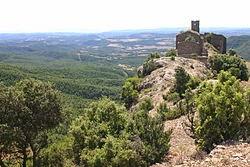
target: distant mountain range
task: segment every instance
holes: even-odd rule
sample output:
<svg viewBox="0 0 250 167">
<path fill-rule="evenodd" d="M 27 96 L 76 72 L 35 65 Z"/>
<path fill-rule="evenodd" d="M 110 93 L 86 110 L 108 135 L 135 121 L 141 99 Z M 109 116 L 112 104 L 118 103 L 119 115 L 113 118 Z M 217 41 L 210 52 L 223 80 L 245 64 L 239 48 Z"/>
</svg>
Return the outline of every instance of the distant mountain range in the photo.
<svg viewBox="0 0 250 167">
<path fill-rule="evenodd" d="M 181 31 L 187 30 L 189 28 L 185 27 L 181 27 L 183 28 L 167 28 L 149 29 L 130 30 L 111 31 L 107 32 L 99 33 L 97 34 L 99 35 L 107 37 L 122 36 L 130 35 L 134 34 L 143 33 L 150 33 L 169 34 L 175 34 Z M 225 28 L 221 27 L 223 28 L 201 28 L 201 32 L 211 32 L 223 34 L 226 36 L 231 36 L 246 35 L 250 35 L 250 28 Z"/>
<path fill-rule="evenodd" d="M 39 35 L 43 34 L 55 35 L 72 36 L 81 34 L 81 35 L 85 34 L 86 35 L 96 35 L 104 37 L 126 36 L 128 36 L 133 34 L 148 33 L 167 34 L 175 34 L 181 31 L 184 31 L 188 29 L 188 27 L 180 27 L 178 28 L 161 28 L 151 29 L 147 29 L 121 30 L 117 30 L 104 32 L 96 33 L 74 32 L 48 32 L 42 33 L 44 32 L 38 33 L 1 33 L 0 31 L 0 39 L 2 36 L 2 34 L 6 34 L 3 36 L 7 36 L 11 34 L 19 34 L 21 35 L 26 34 Z M 249 35 L 250 35 L 250 28 L 225 28 L 223 27 L 219 28 L 207 27 L 205 28 L 201 28 L 201 32 L 208 32 L 221 33 L 227 36 Z"/>
</svg>

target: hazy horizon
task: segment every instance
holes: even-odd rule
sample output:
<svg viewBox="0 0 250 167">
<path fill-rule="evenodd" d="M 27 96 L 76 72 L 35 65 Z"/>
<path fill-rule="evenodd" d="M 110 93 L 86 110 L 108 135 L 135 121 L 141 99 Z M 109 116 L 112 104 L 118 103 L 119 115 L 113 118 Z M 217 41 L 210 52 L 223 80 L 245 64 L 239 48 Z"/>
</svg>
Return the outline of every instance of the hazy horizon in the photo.
<svg viewBox="0 0 250 167">
<path fill-rule="evenodd" d="M 249 15 L 248 10 L 249 2 L 242 0 L 231 2 L 224 0 L 204 0 L 201 4 L 199 0 L 184 1 L 180 0 L 169 1 L 167 0 L 150 0 L 146 1 L 142 0 L 108 0 L 104 1 L 92 0 L 52 0 L 54 1 L 46 0 L 7 0 L 9 1 L 0 0 L 0 33 L 32 33 L 65 32 L 94 33 L 117 31 L 125 31 L 159 29 L 182 28 L 189 28 L 191 20 L 200 20 L 200 25 L 201 29 L 214 28 L 250 28 L 250 22 L 246 23 Z"/>
<path fill-rule="evenodd" d="M 139 32 L 143 33 L 143 32 L 147 33 L 148 32 L 153 32 L 151 33 L 158 32 L 163 32 L 163 30 L 166 34 L 168 32 L 170 33 L 187 30 L 191 28 L 189 27 L 160 27 L 158 28 L 133 29 L 118 29 L 103 31 L 79 31 L 75 30 L 69 31 L 71 30 L 65 31 L 29 31 L 31 32 L 25 31 L 7 32 L 1 32 L 0 30 L 0 34 L 28 34 L 51 33 L 66 33 L 64 34 L 70 33 L 75 34 L 73 33 L 80 34 L 95 34 L 110 33 L 114 33 Z M 232 30 L 250 30 L 250 27 L 203 27 L 202 29 L 201 27 L 201 32 L 215 31 Z"/>
</svg>

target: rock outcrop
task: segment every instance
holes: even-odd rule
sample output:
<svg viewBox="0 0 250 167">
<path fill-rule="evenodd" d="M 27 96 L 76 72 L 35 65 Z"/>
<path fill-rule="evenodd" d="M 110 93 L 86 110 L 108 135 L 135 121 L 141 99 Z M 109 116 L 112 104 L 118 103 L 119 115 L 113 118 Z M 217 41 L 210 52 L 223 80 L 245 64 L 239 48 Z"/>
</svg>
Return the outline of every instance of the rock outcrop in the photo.
<svg viewBox="0 0 250 167">
<path fill-rule="evenodd" d="M 175 60 L 171 60 L 171 58 L 165 57 L 161 57 L 163 58 L 154 59 L 153 61 L 156 68 L 154 71 L 152 71 L 150 75 L 144 77 L 139 87 L 140 91 L 139 101 L 143 100 L 144 98 L 149 97 L 151 98 L 154 104 L 154 108 L 152 111 L 153 113 L 160 103 L 164 101 L 163 99 L 163 95 L 167 94 L 172 87 L 174 86 L 175 80 L 174 76 L 175 74 L 175 69 L 180 66 L 184 68 L 189 75 L 192 76 L 197 77 L 201 79 L 205 79 L 208 75 L 212 75 L 211 74 L 209 70 L 206 66 L 205 64 L 200 61 L 194 59 L 190 59 L 181 57 L 176 57 Z M 137 69 L 139 70 L 143 70 L 142 66 Z"/>
</svg>

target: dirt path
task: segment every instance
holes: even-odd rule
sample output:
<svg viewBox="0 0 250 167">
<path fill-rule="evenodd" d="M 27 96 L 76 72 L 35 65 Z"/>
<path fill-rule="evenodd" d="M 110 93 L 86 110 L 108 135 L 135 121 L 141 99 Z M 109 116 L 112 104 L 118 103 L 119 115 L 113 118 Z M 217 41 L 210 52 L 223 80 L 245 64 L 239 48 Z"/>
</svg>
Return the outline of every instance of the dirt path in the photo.
<svg viewBox="0 0 250 167">
<path fill-rule="evenodd" d="M 171 164 L 176 165 L 181 164 L 185 161 L 189 160 L 196 152 L 196 146 L 194 140 L 195 139 L 193 139 L 185 133 L 185 131 L 183 127 L 183 123 L 185 120 L 185 116 L 183 116 L 179 118 L 174 120 L 166 121 L 165 126 L 166 130 L 169 129 L 173 129 L 170 142 L 171 146 L 170 149 L 169 154 L 167 157 L 167 158 Z"/>
<path fill-rule="evenodd" d="M 193 139 L 186 134 L 182 124 L 185 120 L 185 116 L 183 116 L 179 118 L 174 120 L 170 120 L 165 122 L 165 129 L 168 130 L 172 129 L 172 131 L 170 143 L 171 144 L 169 152 L 166 158 L 166 163 L 158 164 L 152 166 L 154 167 L 158 167 L 173 166 L 182 164 L 185 162 L 189 161 L 196 152 L 196 147 Z"/>
</svg>

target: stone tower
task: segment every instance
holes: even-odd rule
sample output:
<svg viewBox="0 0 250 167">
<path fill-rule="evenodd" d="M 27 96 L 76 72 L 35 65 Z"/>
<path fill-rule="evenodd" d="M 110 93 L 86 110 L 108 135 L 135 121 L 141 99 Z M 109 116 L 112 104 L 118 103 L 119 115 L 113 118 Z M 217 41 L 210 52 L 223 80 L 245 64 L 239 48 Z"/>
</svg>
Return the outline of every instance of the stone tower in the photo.
<svg viewBox="0 0 250 167">
<path fill-rule="evenodd" d="M 199 33 L 200 32 L 199 25 L 199 21 L 198 20 L 196 21 L 191 21 L 191 30 L 195 31 Z"/>
</svg>

